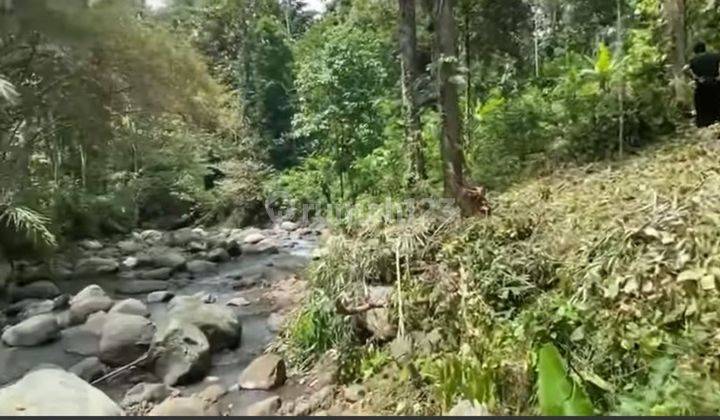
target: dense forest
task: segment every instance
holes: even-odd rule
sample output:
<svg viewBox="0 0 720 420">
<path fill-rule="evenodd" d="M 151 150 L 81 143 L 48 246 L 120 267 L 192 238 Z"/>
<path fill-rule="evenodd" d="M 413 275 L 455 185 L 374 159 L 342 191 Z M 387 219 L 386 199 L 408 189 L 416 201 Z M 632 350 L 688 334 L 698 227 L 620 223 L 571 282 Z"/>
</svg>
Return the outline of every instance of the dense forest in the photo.
<svg viewBox="0 0 720 420">
<path fill-rule="evenodd" d="M 326 368 L 330 354 L 336 371 L 331 391 L 275 407 L 286 414 L 536 414 L 555 415 L 634 414 L 645 415 L 718 414 L 720 408 L 718 348 L 720 253 L 715 233 L 720 225 L 718 130 L 693 127 L 695 84 L 687 66 L 698 41 L 720 50 L 720 1 L 711 0 L 330 0 L 318 11 L 301 0 L 0 0 L 0 266 L 0 283 L 9 291 L 39 277 L 26 275 L 36 263 L 50 266 L 45 280 L 60 281 L 56 266 L 78 244 L 88 250 L 130 236 L 141 242 L 166 234 L 179 244 L 178 233 L 200 228 L 225 235 L 215 251 L 208 237 L 183 241 L 183 250 L 218 264 L 265 240 L 244 235 L 243 251 L 231 244 L 233 232 L 248 228 L 322 231 L 308 267 L 295 272 L 308 286 L 268 347 L 287 364 L 288 376 L 303 377 Z M 97 273 L 119 270 L 113 256 L 104 255 Z"/>
</svg>

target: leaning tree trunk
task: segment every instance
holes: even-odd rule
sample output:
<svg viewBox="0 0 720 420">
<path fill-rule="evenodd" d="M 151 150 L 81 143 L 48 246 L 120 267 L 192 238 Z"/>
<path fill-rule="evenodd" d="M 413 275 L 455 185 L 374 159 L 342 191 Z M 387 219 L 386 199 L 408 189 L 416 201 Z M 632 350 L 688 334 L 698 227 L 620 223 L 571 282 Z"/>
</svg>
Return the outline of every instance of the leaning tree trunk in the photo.
<svg viewBox="0 0 720 420">
<path fill-rule="evenodd" d="M 454 14 L 455 0 L 437 0 L 436 21 L 436 41 L 438 53 L 438 68 L 439 108 L 442 119 L 441 154 L 443 162 L 444 188 L 446 197 L 453 198 L 465 216 L 481 213 L 488 214 L 490 209 L 486 200 L 484 189 L 467 187 L 464 180 L 463 170 L 465 162 L 461 144 L 462 127 L 457 86 L 453 79 L 458 75 L 457 30 Z"/>
<path fill-rule="evenodd" d="M 426 179 L 425 161 L 422 146 L 420 118 L 416 92 L 417 70 L 417 46 L 415 0 L 399 0 L 399 12 L 400 16 L 399 27 L 399 35 L 401 55 L 402 79 L 402 87 L 406 136 L 406 143 L 412 154 L 411 170 L 413 179 Z"/>
</svg>

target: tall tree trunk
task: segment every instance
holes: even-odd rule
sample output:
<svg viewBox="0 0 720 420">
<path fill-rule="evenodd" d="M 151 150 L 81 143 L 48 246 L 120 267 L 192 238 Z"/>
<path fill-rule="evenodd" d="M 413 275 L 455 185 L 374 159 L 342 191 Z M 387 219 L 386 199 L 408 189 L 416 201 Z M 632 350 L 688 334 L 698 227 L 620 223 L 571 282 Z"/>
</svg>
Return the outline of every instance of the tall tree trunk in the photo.
<svg viewBox="0 0 720 420">
<path fill-rule="evenodd" d="M 401 55 L 402 83 L 406 137 L 406 142 L 412 153 L 411 171 L 413 179 L 426 179 L 425 160 L 422 145 L 420 115 L 415 87 L 417 79 L 417 46 L 415 0 L 399 0 L 399 12 L 400 16 L 399 27 L 399 35 Z"/>
<path fill-rule="evenodd" d="M 685 56 L 687 47 L 685 13 L 686 15 L 685 0 L 664 0 L 663 5 L 667 26 L 668 36 L 670 40 L 670 58 L 672 67 L 673 83 L 675 87 L 676 95 L 676 99 L 681 102 L 685 102 L 683 91 L 680 82 L 682 79 L 683 71 L 686 61 Z"/>
<path fill-rule="evenodd" d="M 455 0 L 437 0 L 436 42 L 439 55 L 438 62 L 439 109 L 442 117 L 441 154 L 443 160 L 444 188 L 446 196 L 457 198 L 458 190 L 464 183 L 463 174 L 464 158 L 460 144 L 461 139 L 462 125 L 460 116 L 457 86 L 452 80 L 457 74 L 458 55 L 456 42 L 457 32 L 454 14 Z"/>
<path fill-rule="evenodd" d="M 465 163 L 461 143 L 462 124 L 460 114 L 458 92 L 454 77 L 458 75 L 457 28 L 454 14 L 455 0 L 436 0 L 436 29 L 435 33 L 438 55 L 437 63 L 439 96 L 439 110 L 442 118 L 441 149 L 441 154 L 443 162 L 444 186 L 445 196 L 454 199 L 464 215 L 489 214 L 490 208 L 485 197 L 485 190 L 481 188 L 473 188 L 466 186 L 463 173 Z"/>
</svg>

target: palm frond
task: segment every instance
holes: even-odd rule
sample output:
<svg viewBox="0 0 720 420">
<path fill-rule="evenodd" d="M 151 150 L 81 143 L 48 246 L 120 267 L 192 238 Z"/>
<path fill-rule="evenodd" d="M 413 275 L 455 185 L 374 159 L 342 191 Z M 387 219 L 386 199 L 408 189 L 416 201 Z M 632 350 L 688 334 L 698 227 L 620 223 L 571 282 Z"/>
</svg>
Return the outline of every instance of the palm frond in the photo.
<svg viewBox="0 0 720 420">
<path fill-rule="evenodd" d="M 48 229 L 49 219 L 41 214 L 31 209 L 25 207 L 8 204 L 2 204 L 0 207 L 0 225 L 4 224 L 16 233 L 25 235 L 37 245 L 56 246 L 57 242 L 54 234 Z"/>
</svg>

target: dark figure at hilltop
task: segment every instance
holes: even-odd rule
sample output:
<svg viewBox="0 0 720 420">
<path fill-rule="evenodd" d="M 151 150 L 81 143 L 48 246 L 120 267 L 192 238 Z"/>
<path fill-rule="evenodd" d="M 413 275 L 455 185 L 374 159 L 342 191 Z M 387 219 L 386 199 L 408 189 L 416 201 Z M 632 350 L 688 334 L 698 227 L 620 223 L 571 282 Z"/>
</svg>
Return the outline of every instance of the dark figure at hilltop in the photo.
<svg viewBox="0 0 720 420">
<path fill-rule="evenodd" d="M 695 55 L 690 62 L 689 68 L 696 83 L 696 88 L 694 97 L 696 112 L 696 123 L 698 127 L 706 127 L 720 121 L 720 54 L 716 53 L 707 52 L 706 46 L 703 42 L 699 42 L 694 48 Z"/>
</svg>

